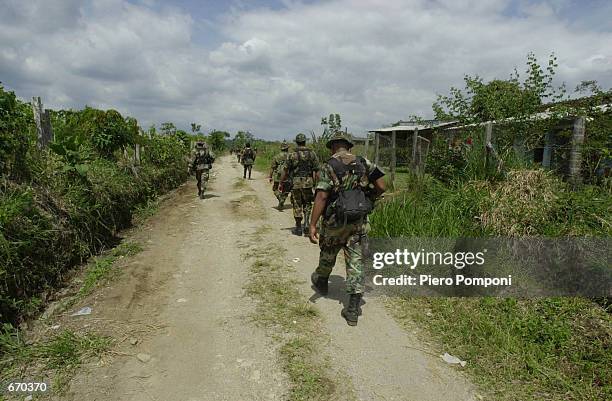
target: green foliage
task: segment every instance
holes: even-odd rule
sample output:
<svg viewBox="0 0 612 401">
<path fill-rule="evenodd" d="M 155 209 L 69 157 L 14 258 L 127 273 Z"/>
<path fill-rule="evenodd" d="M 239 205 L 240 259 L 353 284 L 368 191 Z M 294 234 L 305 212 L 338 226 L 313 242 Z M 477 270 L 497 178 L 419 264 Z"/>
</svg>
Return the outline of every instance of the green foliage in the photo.
<svg viewBox="0 0 612 401">
<path fill-rule="evenodd" d="M 531 300 L 484 298 L 414 298 L 397 300 L 394 313 L 401 320 L 408 319 L 412 325 L 415 321 L 435 335 L 441 349 L 468 361 L 466 368 L 471 374 L 472 379 L 490 394 L 491 399 L 512 401 L 527 400 L 608 400 L 612 394 L 609 384 L 612 379 L 609 367 L 612 362 L 610 329 L 611 321 L 606 312 L 586 299 L 572 298 L 546 298 Z"/>
<path fill-rule="evenodd" d="M 254 139 L 253 135 L 250 132 L 246 131 L 238 131 L 235 135 L 232 141 L 233 143 L 234 148 L 238 149 L 242 149 L 245 145 L 248 142 L 252 142 Z"/>
<path fill-rule="evenodd" d="M 2 172 L 12 172 L 19 161 L 23 164 L 22 175 L 10 174 L 7 179 L 0 179 L 0 321 L 17 323 L 23 318 L 36 313 L 40 306 L 37 295 L 60 284 L 68 269 L 97 252 L 115 243 L 117 232 L 131 224 L 134 213 L 161 193 L 176 187 L 187 178 L 186 159 L 189 147 L 185 145 L 186 133 L 165 136 L 153 135 L 149 138 L 139 136 L 140 131 L 135 119 L 123 117 L 114 110 L 105 111 L 89 108 L 79 111 L 60 111 L 51 113 L 56 138 L 50 145 L 51 152 L 37 149 L 34 140 L 30 140 L 31 120 L 28 105 L 16 99 L 12 93 L 0 91 L 0 101 L 2 105 L 2 136 L 8 138 L 7 142 L 2 141 L 2 152 L 9 152 Z M 124 157 L 121 149 L 132 148 L 135 143 L 145 145 L 141 163 L 137 165 L 129 158 Z"/>
<path fill-rule="evenodd" d="M 50 147 L 55 152 L 63 157 L 68 165 L 74 167 L 80 164 L 84 164 L 97 155 L 110 159 L 116 159 L 115 153 L 124 148 L 133 146 L 137 142 L 138 128 L 136 121 L 132 118 L 124 118 L 115 110 L 104 111 L 87 107 L 82 111 L 61 111 L 53 113 L 52 123 L 54 128 L 55 138 Z"/>
<path fill-rule="evenodd" d="M 207 142 L 211 146 L 213 150 L 218 152 L 222 151 L 226 149 L 226 139 L 230 137 L 230 134 L 224 131 L 214 130 L 208 134 Z"/>
<path fill-rule="evenodd" d="M 163 124 L 162 122 L 160 129 L 160 133 L 163 135 L 173 135 L 176 133 L 177 129 L 175 125 L 171 122 L 164 122 Z"/>
<path fill-rule="evenodd" d="M 29 146 L 35 140 L 34 129 L 33 114 L 31 109 L 28 104 L 20 102 L 12 91 L 6 91 L 0 84 L 0 176 L 5 175 L 18 177 L 27 174 L 26 160 L 26 156 Z"/>
<path fill-rule="evenodd" d="M 336 113 L 332 113 L 327 117 L 322 117 L 321 121 L 321 125 L 322 125 L 326 126 L 325 130 L 328 131 L 334 132 L 340 130 L 342 130 L 342 122 L 340 114 Z"/>
<path fill-rule="evenodd" d="M 550 56 L 546 67 L 542 68 L 534 54 L 530 53 L 527 57 L 526 79 L 521 84 L 519 73 L 515 70 L 508 80 L 495 79 L 485 84 L 479 76 L 472 77 L 467 75 L 464 77 L 465 85 L 465 91 L 452 87 L 448 96 L 439 95 L 433 106 L 436 119 L 445 120 L 458 120 L 464 123 L 470 123 L 511 118 L 522 120 L 538 111 L 538 107 L 546 100 L 561 100 L 565 94 L 564 87 L 556 88 L 552 84 L 557 64 L 554 54 Z"/>
<path fill-rule="evenodd" d="M 199 134 L 201 129 L 201 125 L 195 123 L 191 123 L 191 128 L 192 132 L 194 135 Z"/>
</svg>

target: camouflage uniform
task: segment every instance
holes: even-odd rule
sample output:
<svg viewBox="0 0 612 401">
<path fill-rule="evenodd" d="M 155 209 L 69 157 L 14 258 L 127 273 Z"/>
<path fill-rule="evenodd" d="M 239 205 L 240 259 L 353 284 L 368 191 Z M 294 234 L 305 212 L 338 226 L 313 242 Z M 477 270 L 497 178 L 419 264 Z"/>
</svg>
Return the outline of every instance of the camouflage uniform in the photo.
<svg viewBox="0 0 612 401">
<path fill-rule="evenodd" d="M 195 172 L 197 182 L 198 196 L 202 198 L 207 187 L 207 183 L 209 179 L 209 172 L 214 162 L 214 154 L 208 150 L 207 145 L 201 142 L 197 144 L 196 149 L 192 157 L 191 170 Z"/>
<path fill-rule="evenodd" d="M 327 205 L 326 212 L 322 217 L 319 241 L 320 251 L 319 264 L 314 273 L 319 277 L 328 278 L 334 266 L 339 251 L 343 249 L 346 267 L 346 289 L 349 294 L 363 294 L 364 282 L 364 277 L 362 247 L 367 234 L 366 229 L 367 221 L 355 224 L 346 224 L 336 221 L 336 216 L 332 213 L 334 205 L 333 201 Z M 359 186 L 368 194 L 373 194 L 373 187 L 372 172 L 377 171 L 376 179 L 384 174 L 375 164 L 364 158 L 366 173 L 364 177 L 359 177 L 355 175 L 346 175 L 342 181 L 341 189 L 348 189 L 355 185 Z M 319 180 L 316 186 L 316 191 L 324 191 L 332 194 L 340 189 L 340 182 L 334 180 L 335 175 L 330 164 L 326 161 L 322 166 Z M 357 157 L 345 150 L 341 150 L 332 156 L 347 165 Z"/>
<path fill-rule="evenodd" d="M 282 208 L 287 197 L 289 192 L 287 190 L 290 188 L 285 188 L 282 192 L 279 189 L 282 173 L 284 169 L 288 156 L 288 146 L 285 142 L 281 146 L 282 151 L 274 157 L 271 164 L 271 168 L 273 183 L 273 191 L 275 195 L 279 202 L 279 208 Z"/>
<path fill-rule="evenodd" d="M 240 160 L 244 167 L 243 178 L 247 178 L 247 171 L 248 173 L 248 178 L 251 178 L 252 167 L 254 163 L 255 159 L 255 152 L 248 145 L 241 153 Z"/>
<path fill-rule="evenodd" d="M 298 144 L 295 150 L 288 155 L 285 170 L 291 179 L 292 185 L 291 195 L 294 217 L 297 224 L 293 234 L 302 235 L 303 228 L 300 223 L 303 221 L 306 229 L 307 228 L 312 208 L 312 203 L 314 200 L 313 185 L 314 187 L 313 173 L 319 172 L 319 162 L 315 152 L 305 146 Z M 305 142 L 306 138 L 303 134 L 299 134 L 297 138 L 304 140 L 295 140 L 300 143 Z"/>
</svg>

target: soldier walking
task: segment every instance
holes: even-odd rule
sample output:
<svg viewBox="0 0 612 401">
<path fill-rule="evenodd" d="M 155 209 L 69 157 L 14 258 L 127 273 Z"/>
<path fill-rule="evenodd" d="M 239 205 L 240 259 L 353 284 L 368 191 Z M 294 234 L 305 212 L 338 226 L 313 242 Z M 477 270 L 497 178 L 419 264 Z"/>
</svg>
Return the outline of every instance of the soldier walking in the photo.
<svg viewBox="0 0 612 401">
<path fill-rule="evenodd" d="M 291 194 L 294 218 L 295 218 L 295 228 L 291 231 L 295 235 L 302 236 L 307 229 L 314 198 L 313 189 L 314 184 L 317 179 L 319 168 L 319 162 L 315 152 L 306 146 L 306 137 L 303 133 L 299 133 L 295 139 L 297 146 L 295 150 L 289 153 L 284 171 L 281 179 L 280 190 L 283 191 L 287 180 L 290 176 L 292 185 Z"/>
<path fill-rule="evenodd" d="M 282 175 L 289 153 L 289 146 L 284 140 L 280 147 L 281 152 L 275 156 L 272 160 L 269 176 L 268 175 L 269 182 L 273 182 L 273 191 L 278 201 L 278 210 L 282 210 L 288 194 L 291 189 L 289 179 L 287 181 L 283 187 L 283 191 L 279 190 Z"/>
<path fill-rule="evenodd" d="M 251 150 L 250 143 L 246 143 L 245 147 L 241 153 L 240 160 L 244 167 L 243 178 L 246 179 L 247 177 L 247 171 L 248 173 L 248 178 L 250 181 L 251 177 L 252 167 L 254 163 L 256 157 L 255 153 L 252 148 Z"/>
<path fill-rule="evenodd" d="M 190 164 L 191 171 L 195 172 L 196 179 L 197 181 L 198 195 L 202 200 L 204 197 L 204 193 L 206 189 L 209 178 L 209 172 L 215 160 L 213 153 L 208 149 L 208 145 L 202 141 L 198 141 L 192 159 L 191 166 Z"/>
<path fill-rule="evenodd" d="M 349 153 L 353 145 L 348 135 L 338 132 L 327 142 L 326 146 L 331 149 L 333 156 L 322 165 L 320 178 L 316 186 L 316 193 L 309 230 L 310 241 L 316 244 L 318 239 L 320 253 L 318 266 L 311 276 L 311 282 L 320 294 L 326 295 L 328 291 L 328 279 L 335 264 L 338 252 L 343 249 L 346 266 L 346 289 L 349 296 L 348 306 L 340 312 L 350 326 L 357 325 L 360 304 L 364 286 L 363 249 L 366 239 L 367 216 L 372 211 L 374 202 L 385 190 L 383 172 L 369 160 Z M 321 219 L 320 234 L 316 228 L 320 217 Z"/>
</svg>

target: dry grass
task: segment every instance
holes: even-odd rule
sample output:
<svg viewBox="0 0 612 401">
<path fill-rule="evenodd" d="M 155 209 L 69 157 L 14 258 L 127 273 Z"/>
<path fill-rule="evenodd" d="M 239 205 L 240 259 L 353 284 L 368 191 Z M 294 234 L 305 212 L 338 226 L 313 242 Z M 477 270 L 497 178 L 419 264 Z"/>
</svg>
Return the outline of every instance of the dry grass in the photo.
<svg viewBox="0 0 612 401">
<path fill-rule="evenodd" d="M 483 227 L 498 235 L 517 236 L 526 236 L 533 235 L 538 232 L 537 226 L 547 224 L 550 215 L 554 209 L 558 198 L 556 194 L 562 191 L 564 184 L 551 173 L 540 170 L 516 170 L 508 173 L 507 180 L 503 181 L 491 194 L 490 205 L 480 216 Z"/>
</svg>

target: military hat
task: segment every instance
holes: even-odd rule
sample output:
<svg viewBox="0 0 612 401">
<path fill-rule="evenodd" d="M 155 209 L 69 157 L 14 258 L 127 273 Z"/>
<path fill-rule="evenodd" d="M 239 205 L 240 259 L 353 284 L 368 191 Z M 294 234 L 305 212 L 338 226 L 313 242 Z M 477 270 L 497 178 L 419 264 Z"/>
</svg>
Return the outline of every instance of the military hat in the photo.
<svg viewBox="0 0 612 401">
<path fill-rule="evenodd" d="M 327 148 L 331 149 L 333 141 L 334 142 L 339 141 L 343 141 L 347 143 L 349 148 L 353 147 L 354 145 L 349 134 L 341 131 L 336 131 L 329 139 L 326 144 Z"/>
<path fill-rule="evenodd" d="M 295 142 L 298 143 L 306 142 L 306 136 L 302 133 L 298 133 L 295 138 Z"/>
<path fill-rule="evenodd" d="M 203 141 L 199 141 L 196 143 L 196 147 L 199 148 L 206 148 L 207 146 L 207 144 Z"/>
<path fill-rule="evenodd" d="M 287 142 L 285 141 L 284 140 L 280 146 L 281 150 L 285 150 L 289 148 L 289 146 Z"/>
</svg>

